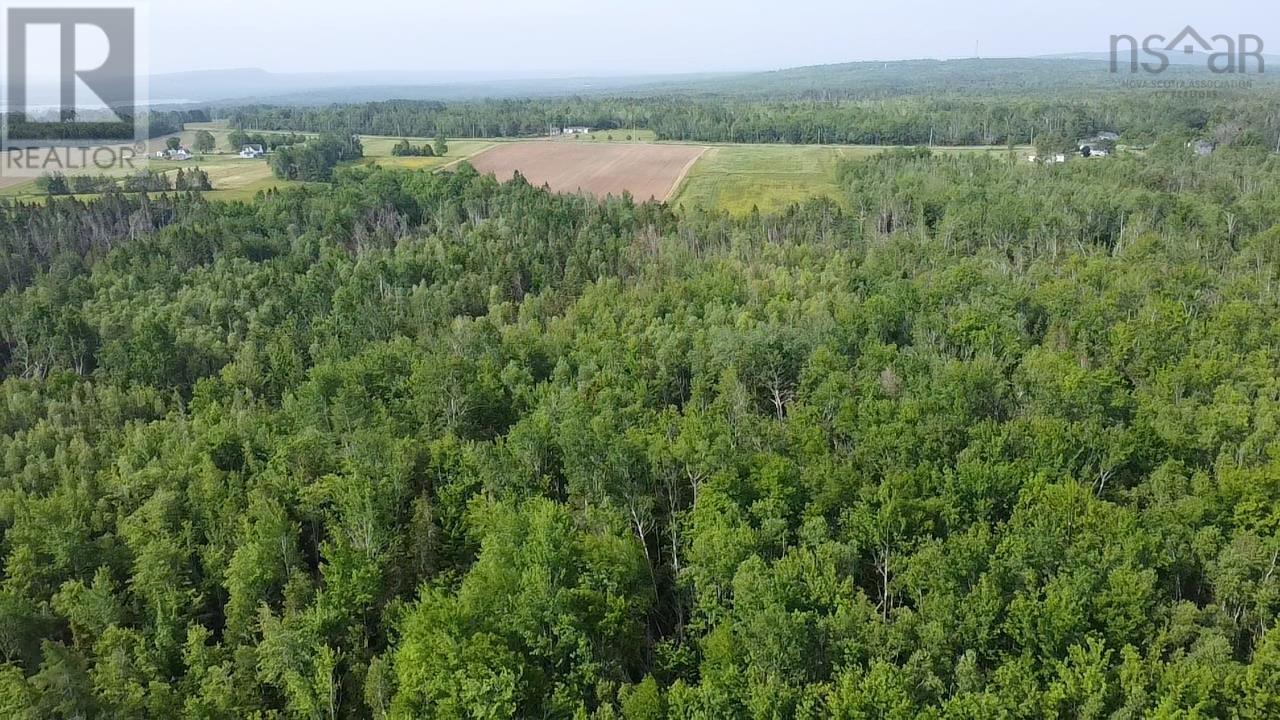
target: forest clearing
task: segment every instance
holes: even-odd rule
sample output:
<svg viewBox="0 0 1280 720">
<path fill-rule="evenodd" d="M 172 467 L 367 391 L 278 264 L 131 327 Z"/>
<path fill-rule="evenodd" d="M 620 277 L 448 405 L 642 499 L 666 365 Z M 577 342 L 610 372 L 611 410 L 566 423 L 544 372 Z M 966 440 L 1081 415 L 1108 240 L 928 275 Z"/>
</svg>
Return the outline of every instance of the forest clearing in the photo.
<svg viewBox="0 0 1280 720">
<path fill-rule="evenodd" d="M 706 148 L 689 145 L 627 144 L 588 144 L 537 142 L 518 142 L 498 145 L 472 158 L 470 162 L 483 174 L 493 174 L 500 180 L 509 180 L 517 170 L 534 185 L 545 185 L 556 192 L 581 192 L 601 197 L 608 195 L 621 196 L 625 191 L 640 200 L 669 198 L 684 175 L 703 153 Z"/>
</svg>

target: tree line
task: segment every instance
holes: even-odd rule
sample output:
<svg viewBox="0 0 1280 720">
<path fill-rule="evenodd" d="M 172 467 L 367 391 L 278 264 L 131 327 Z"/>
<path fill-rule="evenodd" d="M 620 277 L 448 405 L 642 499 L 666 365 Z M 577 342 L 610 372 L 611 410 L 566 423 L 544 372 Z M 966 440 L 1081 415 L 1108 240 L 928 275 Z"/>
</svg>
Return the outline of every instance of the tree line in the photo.
<svg viewBox="0 0 1280 720">
<path fill-rule="evenodd" d="M 436 136 L 434 144 L 426 143 L 419 145 L 414 145 L 407 139 L 403 139 L 392 147 L 392 156 L 401 157 L 428 157 L 443 156 L 448 153 L 447 139 L 441 134 Z"/>
<path fill-rule="evenodd" d="M 164 172 L 144 170 L 122 178 L 104 175 L 77 175 L 69 177 L 59 172 L 45 174 L 36 180 L 36 187 L 39 192 L 52 196 L 62 196 L 76 194 L 100 194 L 120 190 L 127 192 L 207 191 L 214 189 L 207 173 L 198 167 L 184 169 L 179 168 L 172 179 Z"/>
<path fill-rule="evenodd" d="M 296 133 L 281 134 L 277 133 L 247 133 L 242 130 L 235 129 L 228 133 L 228 146 L 231 151 L 238 151 L 247 146 L 258 146 L 265 150 L 275 150 L 281 147 L 302 144 L 308 140 L 307 136 Z"/>
<path fill-rule="evenodd" d="M 132 141 L 136 138 L 135 118 L 146 123 L 147 137 L 154 138 L 182 131 L 185 123 L 210 122 L 210 115 L 207 109 L 165 111 L 152 109 L 139 112 L 118 111 L 118 116 L 124 116 L 118 121 L 47 122 L 33 119 L 22 113 L 7 113 L 8 138 L 32 141 L 74 141 L 78 140 L 95 141 Z"/>
<path fill-rule="evenodd" d="M 586 97 L 460 102 L 398 101 L 317 107 L 244 107 L 227 112 L 235 127 L 272 131 L 357 133 L 398 137 L 528 137 L 545 135 L 553 129 L 578 124 L 602 130 L 651 129 L 659 140 L 706 142 L 949 146 L 1030 144 L 1047 135 L 1066 137 L 1070 143 L 1106 131 L 1121 133 L 1129 144 L 1145 145 L 1172 134 L 1275 149 L 1280 138 L 1280 94 L 1267 87 L 1223 92 L 1202 97 L 1135 89 L 1101 90 L 1088 96 L 1067 98 L 1050 91 L 1014 96 L 955 96 L 947 94 L 864 99 L 802 100 L 725 96 L 683 96 Z"/>
<path fill-rule="evenodd" d="M 268 160 L 277 178 L 309 182 L 329 182 L 332 178 L 334 169 L 339 163 L 364 157 L 361 141 L 357 135 L 325 134 L 298 144 L 278 145 Z"/>
</svg>

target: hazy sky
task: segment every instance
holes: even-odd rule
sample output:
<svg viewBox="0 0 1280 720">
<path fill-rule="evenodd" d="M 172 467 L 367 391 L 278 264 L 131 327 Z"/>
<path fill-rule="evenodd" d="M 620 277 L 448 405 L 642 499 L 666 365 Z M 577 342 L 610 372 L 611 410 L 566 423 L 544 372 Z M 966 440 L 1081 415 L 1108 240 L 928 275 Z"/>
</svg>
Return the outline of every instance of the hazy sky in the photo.
<svg viewBox="0 0 1280 720">
<path fill-rule="evenodd" d="M 1271 42 L 1268 52 L 1280 53 L 1280 7 L 1272 0 L 1161 0 L 1050 0 L 1032 3 L 930 0 L 647 0 L 632 2 L 601 0 L 466 0 L 453 2 L 394 0 L 154 0 L 151 5 L 152 72 L 257 67 L 277 72 L 407 70 L 446 75 L 452 73 L 514 78 L 562 75 L 606 75 L 766 69 L 841 61 L 973 56 L 976 42 L 982 56 L 1012 56 L 1106 50 L 1112 33 L 1172 35 L 1189 23 L 1206 33 L 1256 34 Z"/>
</svg>

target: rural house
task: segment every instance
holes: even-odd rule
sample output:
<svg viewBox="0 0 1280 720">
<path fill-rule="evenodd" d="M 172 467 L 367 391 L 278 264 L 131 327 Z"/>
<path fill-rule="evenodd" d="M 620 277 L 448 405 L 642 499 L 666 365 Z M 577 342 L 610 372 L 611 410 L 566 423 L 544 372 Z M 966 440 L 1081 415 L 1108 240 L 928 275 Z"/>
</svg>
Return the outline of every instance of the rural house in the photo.
<svg viewBox="0 0 1280 720">
<path fill-rule="evenodd" d="M 563 128 L 563 134 L 568 135 L 577 135 L 588 134 L 593 130 L 589 127 L 579 126 L 573 126 Z"/>
<path fill-rule="evenodd" d="M 265 148 L 261 145 L 254 144 L 256 145 L 248 145 L 244 146 L 239 154 L 240 158 L 251 159 L 260 157 L 266 154 Z"/>
</svg>

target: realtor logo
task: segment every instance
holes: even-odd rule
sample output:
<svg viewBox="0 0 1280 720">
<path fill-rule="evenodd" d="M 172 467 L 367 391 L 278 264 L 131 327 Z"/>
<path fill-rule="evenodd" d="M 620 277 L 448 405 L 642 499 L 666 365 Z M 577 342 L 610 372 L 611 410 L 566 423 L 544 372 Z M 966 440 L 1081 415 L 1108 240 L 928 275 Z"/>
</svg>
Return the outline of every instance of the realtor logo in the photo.
<svg viewBox="0 0 1280 720">
<path fill-rule="evenodd" d="M 1264 43 L 1260 36 L 1248 34 L 1234 36 L 1222 34 L 1213 35 L 1209 40 L 1192 26 L 1187 26 L 1171 39 L 1159 34 L 1150 35 L 1140 41 L 1132 35 L 1111 35 L 1111 73 L 1122 73 L 1126 65 L 1129 73 L 1162 74 L 1172 65 L 1171 56 L 1178 54 L 1194 57 L 1198 53 L 1206 55 L 1206 66 L 1213 74 L 1261 74 L 1265 72 Z"/>
<path fill-rule="evenodd" d="M 0 175 L 23 175 L 57 171 L 134 167 L 123 162 L 146 154 L 140 144 L 147 140 L 145 82 L 138 42 L 145 36 L 140 27 L 140 10 L 117 2 L 107 6 L 84 0 L 70 4 L 27 2 L 17 5 L 0 1 L 0 36 L 5 44 L 0 54 L 5 88 L 0 139 L 4 160 L 0 165 Z M 81 166 L 76 156 L 89 164 Z"/>
</svg>

